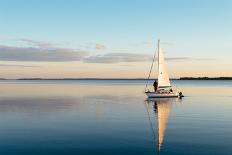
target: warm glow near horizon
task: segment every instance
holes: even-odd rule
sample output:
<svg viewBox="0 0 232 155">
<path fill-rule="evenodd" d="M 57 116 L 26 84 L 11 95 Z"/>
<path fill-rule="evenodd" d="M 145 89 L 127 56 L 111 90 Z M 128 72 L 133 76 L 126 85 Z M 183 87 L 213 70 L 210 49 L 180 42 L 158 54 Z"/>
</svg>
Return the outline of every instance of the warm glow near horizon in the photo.
<svg viewBox="0 0 232 155">
<path fill-rule="evenodd" d="M 88 64 L 82 63 L 76 62 L 78 63 L 69 63 L 65 64 L 49 63 L 44 66 L 44 62 L 40 67 L 0 67 L 2 73 L 1 78 L 60 78 L 147 78 L 151 63 L 151 62 L 130 63 L 129 66 L 127 63 L 111 64 L 106 65 L 104 64 Z M 218 64 L 213 65 L 213 62 L 207 66 L 203 67 L 197 62 L 168 62 L 167 65 L 169 70 L 169 74 L 171 78 L 188 77 L 202 77 L 206 76 L 211 77 L 221 77 L 232 76 L 230 72 L 225 69 L 220 72 L 217 71 L 221 69 L 216 65 Z M 152 79 L 157 77 L 156 69 L 157 65 L 155 65 L 152 74 Z M 197 71 L 194 67 L 198 68 Z M 207 72 L 204 71 L 207 70 Z"/>
</svg>

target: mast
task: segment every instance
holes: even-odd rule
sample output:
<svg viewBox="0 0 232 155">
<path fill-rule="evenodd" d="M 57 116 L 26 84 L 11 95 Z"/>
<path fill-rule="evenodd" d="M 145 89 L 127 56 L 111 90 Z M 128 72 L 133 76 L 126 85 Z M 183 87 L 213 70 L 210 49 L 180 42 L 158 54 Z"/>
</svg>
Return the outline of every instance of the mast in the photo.
<svg viewBox="0 0 232 155">
<path fill-rule="evenodd" d="M 158 76 L 160 71 L 159 70 L 159 48 L 160 40 L 158 38 Z M 158 78 L 157 76 L 157 80 L 160 80 Z"/>
</svg>

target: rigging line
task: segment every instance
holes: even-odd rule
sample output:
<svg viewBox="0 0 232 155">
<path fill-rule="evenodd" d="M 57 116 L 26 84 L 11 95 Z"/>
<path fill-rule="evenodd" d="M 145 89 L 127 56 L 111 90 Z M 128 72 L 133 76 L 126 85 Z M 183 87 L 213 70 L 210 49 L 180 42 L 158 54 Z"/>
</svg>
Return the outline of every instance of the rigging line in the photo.
<svg viewBox="0 0 232 155">
<path fill-rule="evenodd" d="M 151 67 L 149 73 L 149 75 L 146 82 L 145 91 L 146 93 L 148 82 L 150 78 L 151 73 L 155 59 L 157 51 L 157 50 L 156 48 L 155 52 L 152 62 Z"/>
</svg>

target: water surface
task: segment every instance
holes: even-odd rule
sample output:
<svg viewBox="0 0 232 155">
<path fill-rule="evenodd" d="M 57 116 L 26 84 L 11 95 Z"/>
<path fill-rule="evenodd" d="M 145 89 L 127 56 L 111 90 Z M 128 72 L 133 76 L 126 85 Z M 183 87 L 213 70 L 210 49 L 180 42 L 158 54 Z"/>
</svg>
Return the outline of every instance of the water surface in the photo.
<svg viewBox="0 0 232 155">
<path fill-rule="evenodd" d="M 146 97 L 143 93 L 145 81 L 139 80 L 56 80 L 35 81 L 31 80 L 25 81 L 7 80 L 1 80 L 0 85 L 0 154 L 11 155 L 62 154 L 77 154 L 81 155 L 98 154 L 102 155 L 107 154 L 115 155 L 128 154 L 139 155 L 143 154 L 148 155 L 158 154 L 171 155 L 189 155 L 193 154 L 204 155 L 208 154 L 213 155 L 228 155 L 232 154 L 232 87 L 232 81 L 196 81 L 192 80 L 188 81 L 172 81 L 186 95 L 184 99 L 154 100 L 146 101 Z"/>
</svg>

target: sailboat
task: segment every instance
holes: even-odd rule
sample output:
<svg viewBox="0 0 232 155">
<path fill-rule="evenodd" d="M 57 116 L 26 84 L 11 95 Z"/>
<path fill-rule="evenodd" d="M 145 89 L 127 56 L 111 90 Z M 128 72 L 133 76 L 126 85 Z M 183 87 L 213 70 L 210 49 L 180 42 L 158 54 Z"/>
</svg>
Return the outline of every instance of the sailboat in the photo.
<svg viewBox="0 0 232 155">
<path fill-rule="evenodd" d="M 145 90 L 145 94 L 150 98 L 172 98 L 183 97 L 183 96 L 182 92 L 180 92 L 173 89 L 175 88 L 171 85 L 167 69 L 165 62 L 164 55 L 162 49 L 161 47 L 160 49 L 160 40 L 158 40 L 158 87 L 156 91 L 151 91 L 147 89 L 147 84 Z M 155 59 L 155 55 L 154 58 L 152 62 L 152 67 L 151 65 L 150 74 L 151 72 Z M 149 74 L 148 79 L 149 81 L 150 76 L 151 75 Z"/>
</svg>

